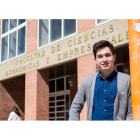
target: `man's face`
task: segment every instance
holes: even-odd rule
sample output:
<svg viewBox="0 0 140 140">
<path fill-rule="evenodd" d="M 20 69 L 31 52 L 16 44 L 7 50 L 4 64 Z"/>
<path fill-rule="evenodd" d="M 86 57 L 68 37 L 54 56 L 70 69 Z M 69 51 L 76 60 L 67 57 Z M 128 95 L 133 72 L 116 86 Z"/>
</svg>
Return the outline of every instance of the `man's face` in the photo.
<svg viewBox="0 0 140 140">
<path fill-rule="evenodd" d="M 96 57 L 97 58 L 94 58 L 98 67 L 100 71 L 105 70 L 110 70 L 110 71 L 114 69 L 114 62 L 116 58 L 116 55 L 113 55 L 109 47 L 104 47 L 104 48 L 97 50 Z"/>
</svg>

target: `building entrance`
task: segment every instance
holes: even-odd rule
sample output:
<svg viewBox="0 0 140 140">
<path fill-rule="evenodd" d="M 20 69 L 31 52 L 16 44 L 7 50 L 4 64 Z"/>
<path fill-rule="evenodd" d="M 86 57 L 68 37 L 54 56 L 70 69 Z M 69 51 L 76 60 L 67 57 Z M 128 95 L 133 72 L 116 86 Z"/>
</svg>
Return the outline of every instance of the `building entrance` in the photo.
<svg viewBox="0 0 140 140">
<path fill-rule="evenodd" d="M 129 49 L 128 45 L 126 46 L 115 49 L 116 59 L 115 64 L 115 68 L 117 71 L 125 73 L 130 75 L 130 70 L 129 55 Z"/>
<path fill-rule="evenodd" d="M 77 88 L 74 87 L 77 87 L 77 61 L 73 61 L 62 65 L 57 66 L 49 69 L 49 120 L 68 120 L 69 114 L 70 105 L 77 91 Z"/>
<path fill-rule="evenodd" d="M 49 120 L 68 120 L 68 116 L 70 115 L 68 115 L 70 107 L 70 89 L 69 91 L 63 92 L 59 92 L 53 95 L 50 95 L 49 100 Z"/>
</svg>

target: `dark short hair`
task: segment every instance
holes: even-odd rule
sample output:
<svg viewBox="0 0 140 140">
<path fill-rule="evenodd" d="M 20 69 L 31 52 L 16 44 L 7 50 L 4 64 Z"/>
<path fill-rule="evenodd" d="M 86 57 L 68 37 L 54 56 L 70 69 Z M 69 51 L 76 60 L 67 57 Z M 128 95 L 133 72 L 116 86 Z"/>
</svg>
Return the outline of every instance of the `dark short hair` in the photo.
<svg viewBox="0 0 140 140">
<path fill-rule="evenodd" d="M 17 107 L 15 106 L 13 106 L 12 111 L 14 111 L 17 115 L 21 117 L 21 116 Z"/>
<path fill-rule="evenodd" d="M 109 47 L 109 48 L 114 56 L 115 53 L 114 48 L 112 44 L 108 41 L 104 40 L 102 40 L 98 42 L 93 45 L 93 53 L 95 58 L 96 58 L 96 54 L 98 50 L 104 48 L 105 47 Z"/>
</svg>

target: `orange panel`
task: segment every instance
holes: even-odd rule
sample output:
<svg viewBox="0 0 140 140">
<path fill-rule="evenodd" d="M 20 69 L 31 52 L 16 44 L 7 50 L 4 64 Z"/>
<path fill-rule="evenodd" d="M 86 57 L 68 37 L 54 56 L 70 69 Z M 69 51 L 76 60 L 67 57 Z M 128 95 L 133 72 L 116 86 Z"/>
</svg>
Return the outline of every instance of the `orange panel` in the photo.
<svg viewBox="0 0 140 140">
<path fill-rule="evenodd" d="M 131 87 L 132 103 L 132 112 L 133 120 L 140 120 L 140 19 L 130 19 L 128 20 L 129 36 L 129 51 L 130 63 L 130 67 L 131 83 Z"/>
</svg>

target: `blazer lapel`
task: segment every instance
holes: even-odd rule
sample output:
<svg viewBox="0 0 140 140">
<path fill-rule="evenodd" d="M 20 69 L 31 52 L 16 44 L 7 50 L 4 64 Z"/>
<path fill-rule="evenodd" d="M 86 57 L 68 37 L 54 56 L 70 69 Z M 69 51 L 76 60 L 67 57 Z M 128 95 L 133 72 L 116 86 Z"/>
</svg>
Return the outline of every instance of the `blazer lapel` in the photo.
<svg viewBox="0 0 140 140">
<path fill-rule="evenodd" d="M 117 93 L 114 104 L 114 120 L 116 120 L 116 117 L 118 113 L 118 109 L 119 101 L 118 103 L 119 99 L 119 88 L 121 85 L 119 84 L 122 84 L 121 79 L 122 81 L 121 76 L 119 72 L 116 73 L 118 73 L 117 78 L 117 89 L 118 89 Z"/>
<path fill-rule="evenodd" d="M 93 77 L 93 81 L 92 79 L 91 83 L 90 96 L 91 94 L 90 103 L 90 119 L 92 119 L 93 107 L 94 94 L 95 84 L 96 78 L 98 73 L 96 73 Z"/>
<path fill-rule="evenodd" d="M 90 89 L 91 93 L 91 98 L 90 103 L 92 107 L 93 105 L 94 94 L 95 84 L 96 79 L 97 75 L 97 72 L 93 77 L 93 79 L 91 83 L 91 91 Z"/>
</svg>

